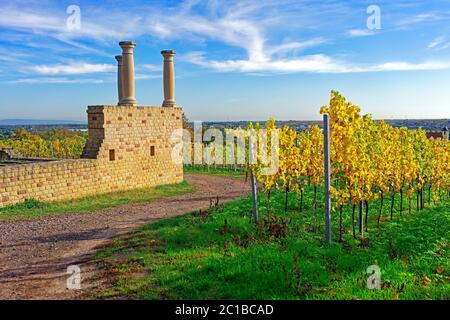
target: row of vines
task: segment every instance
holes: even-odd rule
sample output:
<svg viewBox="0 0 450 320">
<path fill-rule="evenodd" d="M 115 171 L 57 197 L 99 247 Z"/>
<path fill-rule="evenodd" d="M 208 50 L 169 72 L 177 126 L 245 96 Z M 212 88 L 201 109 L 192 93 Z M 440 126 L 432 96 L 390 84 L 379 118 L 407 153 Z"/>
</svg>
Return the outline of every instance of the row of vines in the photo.
<svg viewBox="0 0 450 320">
<path fill-rule="evenodd" d="M 342 240 L 342 220 L 343 208 L 348 205 L 352 210 L 353 234 L 356 238 L 354 221 L 356 209 L 362 217 L 365 211 L 365 227 L 367 232 L 369 207 L 373 211 L 371 204 L 377 203 L 378 223 L 380 223 L 381 214 L 387 210 L 392 220 L 394 211 L 394 204 L 399 202 L 398 212 L 411 211 L 415 204 L 417 210 L 423 209 L 426 202 L 433 203 L 450 197 L 450 142 L 442 139 L 428 139 L 424 130 L 409 130 L 405 128 L 395 128 L 382 121 L 378 122 L 373 120 L 370 115 L 362 116 L 360 108 L 348 101 L 336 91 L 331 92 L 330 106 L 321 107 L 321 114 L 329 113 L 330 121 L 331 193 L 334 213 L 339 213 L 340 229 L 340 240 Z M 299 132 L 289 126 L 278 129 L 272 120 L 266 123 L 266 130 L 279 129 L 279 160 L 277 173 L 270 175 L 262 174 L 263 161 L 248 165 L 248 170 L 255 176 L 270 200 L 271 191 L 275 189 L 282 190 L 286 193 L 284 209 L 288 208 L 288 195 L 291 191 L 300 193 L 300 210 L 302 210 L 303 194 L 306 190 L 314 190 L 314 207 L 318 208 L 317 190 L 323 185 L 324 173 L 324 140 L 322 130 L 315 124 L 307 130 Z M 261 126 L 249 124 L 248 129 L 261 130 Z M 235 128 L 235 134 L 243 131 Z"/>
</svg>

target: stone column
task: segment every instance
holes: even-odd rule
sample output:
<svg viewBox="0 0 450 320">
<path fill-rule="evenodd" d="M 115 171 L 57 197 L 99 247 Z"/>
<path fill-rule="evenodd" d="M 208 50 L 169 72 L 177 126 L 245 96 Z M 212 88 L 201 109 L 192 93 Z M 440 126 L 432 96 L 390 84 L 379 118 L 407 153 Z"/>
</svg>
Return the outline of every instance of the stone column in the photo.
<svg viewBox="0 0 450 320">
<path fill-rule="evenodd" d="M 136 45 L 134 42 L 128 41 L 124 41 L 119 43 L 123 51 L 122 54 L 122 94 L 123 96 L 119 104 L 120 105 L 137 105 L 137 102 L 135 98 L 135 80 L 134 65 L 133 50 Z"/>
<path fill-rule="evenodd" d="M 173 58 L 176 52 L 172 50 L 164 50 L 160 52 L 164 57 L 163 86 L 164 84 L 164 100 L 162 106 L 165 107 L 172 107 L 176 106 L 175 97 L 175 86 L 174 67 Z"/>
<path fill-rule="evenodd" d="M 123 98 L 122 76 L 122 55 L 118 55 L 114 57 L 117 60 L 118 64 L 117 76 L 118 90 L 118 103 L 120 106 L 120 103 Z"/>
</svg>

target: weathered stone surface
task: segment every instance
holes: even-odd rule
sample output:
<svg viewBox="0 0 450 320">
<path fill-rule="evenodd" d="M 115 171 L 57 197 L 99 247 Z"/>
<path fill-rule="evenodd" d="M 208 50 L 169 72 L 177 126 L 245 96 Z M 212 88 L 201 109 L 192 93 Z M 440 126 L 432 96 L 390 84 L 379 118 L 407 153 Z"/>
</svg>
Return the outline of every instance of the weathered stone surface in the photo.
<svg viewBox="0 0 450 320">
<path fill-rule="evenodd" d="M 183 178 L 183 170 L 182 165 L 173 163 L 171 156 L 173 143 L 171 137 L 174 130 L 182 128 L 181 116 L 182 112 L 181 108 L 171 108 L 171 112 L 162 112 L 164 107 L 112 106 L 88 106 L 88 117 L 89 139 L 83 154 L 83 159 L 54 161 L 15 165 L 0 167 L 0 207 L 23 201 L 30 198 L 46 201 L 72 199 L 95 194 L 181 182 Z M 114 160 L 110 161 L 110 150 L 114 150 Z M 152 145 L 154 149 L 154 156 L 150 155 Z"/>
</svg>

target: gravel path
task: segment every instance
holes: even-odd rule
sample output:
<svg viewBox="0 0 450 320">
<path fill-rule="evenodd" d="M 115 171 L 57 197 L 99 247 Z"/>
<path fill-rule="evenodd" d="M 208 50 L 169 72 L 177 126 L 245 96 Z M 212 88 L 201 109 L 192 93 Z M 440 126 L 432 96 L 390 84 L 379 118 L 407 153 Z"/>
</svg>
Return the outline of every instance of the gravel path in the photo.
<svg viewBox="0 0 450 320">
<path fill-rule="evenodd" d="M 189 194 L 168 197 L 149 203 L 128 204 L 119 207 L 92 212 L 45 217 L 22 221 L 0 222 L 0 299 L 66 299 L 83 298 L 89 290 L 99 285 L 96 275 L 95 265 L 89 261 L 99 249 L 111 243 L 113 237 L 129 232 L 146 223 L 178 215 L 210 206 L 210 197 L 220 196 L 220 203 L 241 197 L 249 192 L 249 188 L 243 180 L 225 177 L 201 175 L 186 174 L 184 179 L 196 186 L 196 192 Z M 68 290 L 66 284 L 68 276 L 66 272 L 69 265 L 79 265 L 81 269 L 82 281 L 82 290 Z"/>
</svg>

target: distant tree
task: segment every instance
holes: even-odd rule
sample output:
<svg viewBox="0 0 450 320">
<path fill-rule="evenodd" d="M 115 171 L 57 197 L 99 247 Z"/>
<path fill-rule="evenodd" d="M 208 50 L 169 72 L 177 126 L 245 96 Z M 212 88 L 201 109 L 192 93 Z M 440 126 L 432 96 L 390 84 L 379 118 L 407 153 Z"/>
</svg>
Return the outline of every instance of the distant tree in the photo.
<svg viewBox="0 0 450 320">
<path fill-rule="evenodd" d="M 194 131 L 192 127 L 190 126 L 189 121 L 185 115 L 183 112 L 182 117 L 182 123 L 183 129 L 189 130 L 192 141 L 193 141 L 194 137 Z"/>
<path fill-rule="evenodd" d="M 55 158 L 78 158 L 80 157 L 87 140 L 87 133 L 81 132 L 74 132 L 64 128 L 48 129 L 49 128 L 35 132 L 30 132 L 24 128 L 20 128 L 13 133 L 11 137 L 2 139 L 0 139 L 0 147 L 8 147 L 13 148 L 21 154 L 28 157 Z"/>
</svg>

